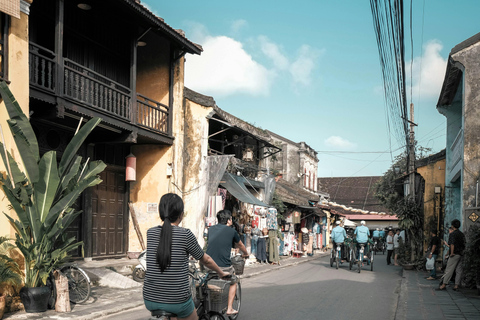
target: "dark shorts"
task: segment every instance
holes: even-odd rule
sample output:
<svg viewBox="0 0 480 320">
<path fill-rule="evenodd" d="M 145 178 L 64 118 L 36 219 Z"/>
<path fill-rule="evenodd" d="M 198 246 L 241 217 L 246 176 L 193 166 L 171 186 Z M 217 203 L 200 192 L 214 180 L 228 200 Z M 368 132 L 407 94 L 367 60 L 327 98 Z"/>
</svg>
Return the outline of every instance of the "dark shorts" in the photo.
<svg viewBox="0 0 480 320">
<path fill-rule="evenodd" d="M 146 308 L 150 311 L 157 310 L 161 310 L 169 312 L 175 314 L 181 318 L 186 318 L 195 311 L 195 306 L 191 297 L 186 302 L 182 303 L 174 304 L 161 303 L 153 302 L 148 300 L 144 300 Z"/>
</svg>

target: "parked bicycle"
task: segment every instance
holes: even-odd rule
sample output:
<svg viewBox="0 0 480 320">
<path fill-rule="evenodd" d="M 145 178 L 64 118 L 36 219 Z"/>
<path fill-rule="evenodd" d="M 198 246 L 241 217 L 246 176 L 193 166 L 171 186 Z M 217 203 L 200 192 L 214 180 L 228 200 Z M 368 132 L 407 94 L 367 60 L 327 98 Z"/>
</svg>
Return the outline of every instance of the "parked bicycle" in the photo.
<svg viewBox="0 0 480 320">
<path fill-rule="evenodd" d="M 68 282 L 69 298 L 71 303 L 77 304 L 81 304 L 87 301 L 90 296 L 91 290 L 91 283 L 90 279 L 84 270 L 83 270 L 74 263 L 71 263 L 61 266 L 58 270 L 67 278 Z M 49 286 L 51 290 L 51 294 L 48 305 L 51 309 L 55 308 L 56 296 L 56 288 L 54 279 L 52 273 L 47 280 L 47 286 Z"/>
<path fill-rule="evenodd" d="M 190 286 L 192 297 L 196 307 L 199 320 L 236 320 L 239 314 L 227 315 L 226 313 L 228 302 L 229 281 L 219 279 L 216 273 L 210 271 L 203 273 L 198 269 L 194 261 L 190 261 L 189 270 L 189 274 L 191 281 Z M 170 320 L 177 317 L 176 315 L 162 310 L 151 311 L 152 319 Z M 240 312 L 241 302 L 241 288 L 240 281 L 237 279 L 237 289 L 233 304 L 233 308 Z"/>
</svg>

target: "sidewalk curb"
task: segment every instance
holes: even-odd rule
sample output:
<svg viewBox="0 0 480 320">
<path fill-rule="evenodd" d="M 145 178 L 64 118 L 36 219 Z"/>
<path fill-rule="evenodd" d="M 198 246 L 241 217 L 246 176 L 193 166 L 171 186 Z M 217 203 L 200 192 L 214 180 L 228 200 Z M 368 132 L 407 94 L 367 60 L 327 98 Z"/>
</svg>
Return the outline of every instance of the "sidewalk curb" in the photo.
<svg viewBox="0 0 480 320">
<path fill-rule="evenodd" d="M 263 270 L 246 275 L 245 274 L 240 277 L 243 279 L 249 278 L 255 276 L 273 271 L 282 269 L 290 266 L 294 266 L 300 264 L 315 260 L 327 255 L 329 255 L 329 253 L 317 253 L 315 256 L 304 259 L 300 258 L 296 258 L 298 261 L 291 262 L 284 265 L 281 264 L 274 267 Z"/>
</svg>

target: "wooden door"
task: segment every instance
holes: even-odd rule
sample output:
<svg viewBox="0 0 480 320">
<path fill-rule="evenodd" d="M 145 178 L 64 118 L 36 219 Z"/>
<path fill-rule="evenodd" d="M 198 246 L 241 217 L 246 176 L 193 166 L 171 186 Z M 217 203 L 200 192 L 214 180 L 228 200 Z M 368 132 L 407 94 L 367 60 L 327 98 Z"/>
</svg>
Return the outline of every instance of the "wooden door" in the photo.
<svg viewBox="0 0 480 320">
<path fill-rule="evenodd" d="M 105 257 L 124 256 L 126 253 L 126 247 L 127 227 L 128 217 L 126 207 L 126 192 L 125 171 L 124 167 L 109 166 L 99 175 L 104 182 L 92 188 L 92 257 Z"/>
</svg>

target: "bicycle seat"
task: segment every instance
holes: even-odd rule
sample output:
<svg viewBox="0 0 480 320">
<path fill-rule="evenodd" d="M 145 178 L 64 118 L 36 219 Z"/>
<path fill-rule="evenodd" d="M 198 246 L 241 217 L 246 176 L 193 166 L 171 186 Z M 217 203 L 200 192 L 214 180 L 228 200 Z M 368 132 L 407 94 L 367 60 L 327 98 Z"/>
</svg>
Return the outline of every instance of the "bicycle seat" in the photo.
<svg viewBox="0 0 480 320">
<path fill-rule="evenodd" d="M 154 310 L 150 312 L 153 317 L 155 317 L 159 318 L 163 316 L 164 317 L 177 317 L 177 315 L 173 313 L 168 312 L 163 310 Z"/>
</svg>

